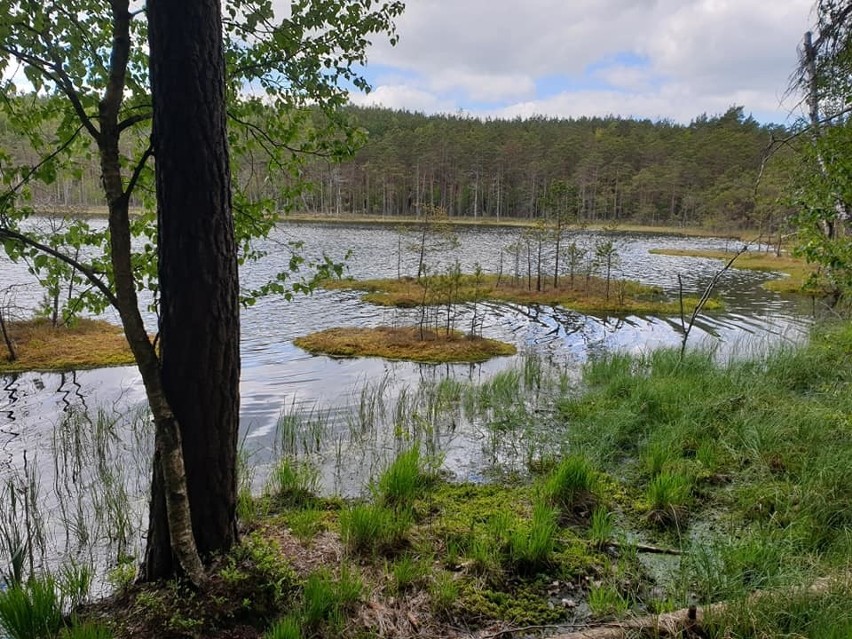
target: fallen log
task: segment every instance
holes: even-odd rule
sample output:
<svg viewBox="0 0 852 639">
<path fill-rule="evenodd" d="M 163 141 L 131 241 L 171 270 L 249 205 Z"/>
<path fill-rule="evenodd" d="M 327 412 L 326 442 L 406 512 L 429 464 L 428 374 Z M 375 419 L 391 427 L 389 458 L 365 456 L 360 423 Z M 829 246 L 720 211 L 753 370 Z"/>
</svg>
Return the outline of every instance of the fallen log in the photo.
<svg viewBox="0 0 852 639">
<path fill-rule="evenodd" d="M 722 602 L 702 607 L 693 606 L 670 613 L 640 617 L 619 622 L 608 623 L 568 633 L 552 635 L 547 639 L 632 639 L 643 633 L 653 637 L 670 637 L 697 630 L 707 618 L 713 618 L 723 614 L 736 603 L 733 602 Z M 784 590 L 760 591 L 753 593 L 745 600 L 748 604 L 769 596 L 788 596 L 799 593 L 820 594 L 824 593 L 833 585 L 844 584 L 848 587 L 852 581 L 852 575 L 846 574 L 841 576 L 821 578 L 806 588 L 801 587 Z"/>
</svg>

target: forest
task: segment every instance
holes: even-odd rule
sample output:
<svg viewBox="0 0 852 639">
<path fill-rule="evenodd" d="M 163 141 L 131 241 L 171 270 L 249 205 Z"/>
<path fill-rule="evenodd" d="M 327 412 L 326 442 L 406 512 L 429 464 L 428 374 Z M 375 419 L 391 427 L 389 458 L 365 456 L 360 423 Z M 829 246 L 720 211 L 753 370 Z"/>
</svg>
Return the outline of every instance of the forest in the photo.
<svg viewBox="0 0 852 639">
<path fill-rule="evenodd" d="M 759 123 L 735 105 L 724 114 L 698 115 L 690 124 L 611 117 L 607 118 L 484 120 L 468 116 L 429 115 L 385 109 L 348 107 L 344 113 L 361 134 L 362 143 L 347 154 L 317 153 L 301 158 L 298 171 L 286 177 L 273 173 L 256 146 L 236 145 L 231 172 L 249 201 L 270 200 L 279 211 L 344 216 L 415 216 L 426 207 L 443 210 L 449 217 L 538 219 L 556 214 L 569 214 L 579 221 L 607 224 L 625 222 L 653 225 L 698 226 L 715 229 L 751 229 L 782 225 L 792 211 L 789 188 L 794 170 L 790 149 L 776 144 L 790 135 L 784 126 Z M 85 211 L 102 206 L 97 158 L 79 157 L 72 167 L 60 171 L 52 184 L 32 186 L 35 205 Z M 0 119 L 0 144 L 21 160 L 35 161 L 32 149 Z M 255 114 L 258 123 L 277 116 L 270 107 Z"/>
</svg>

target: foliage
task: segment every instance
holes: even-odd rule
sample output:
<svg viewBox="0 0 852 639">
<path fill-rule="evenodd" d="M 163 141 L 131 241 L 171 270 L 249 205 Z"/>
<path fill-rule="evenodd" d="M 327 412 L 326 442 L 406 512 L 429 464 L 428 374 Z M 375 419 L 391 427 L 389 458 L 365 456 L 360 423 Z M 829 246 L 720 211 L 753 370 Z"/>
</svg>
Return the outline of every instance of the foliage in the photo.
<svg viewBox="0 0 852 639">
<path fill-rule="evenodd" d="M 817 31 L 813 37 L 808 33 L 801 51 L 800 65 L 794 77 L 794 86 L 805 94 L 809 118 L 802 121 L 799 127 L 807 142 L 800 147 L 801 165 L 792 198 L 799 210 L 796 221 L 800 236 L 799 254 L 821 268 L 821 278 L 812 277 L 812 283 L 829 288 L 836 300 L 846 296 L 852 291 L 852 238 L 849 227 L 852 214 L 852 163 L 849 158 L 852 147 L 852 122 L 849 105 L 852 94 L 852 31 L 849 27 L 852 5 L 848 0 L 820 0 L 816 3 Z"/>
<path fill-rule="evenodd" d="M 139 241 L 132 268 L 139 288 L 151 291 L 156 303 L 156 229 L 151 208 L 152 172 L 148 164 L 151 108 L 148 80 L 146 11 L 129 8 L 128 3 L 95 3 L 84 0 L 37 3 L 7 0 L 0 3 L 0 95 L 0 117 L 4 130 L 14 133 L 20 143 L 0 155 L 0 175 L 7 190 L 0 197 L 0 227 L 6 251 L 12 259 L 24 259 L 50 290 L 62 279 L 72 283 L 77 292 L 64 301 L 63 314 L 86 309 L 98 312 L 109 302 L 92 278 L 97 278 L 105 288 L 112 287 L 109 238 L 102 225 L 77 218 L 58 216 L 60 226 L 39 234 L 27 220 L 46 202 L 39 194 L 51 190 L 59 177 L 80 181 L 84 172 L 99 174 L 97 159 L 111 135 L 118 141 L 128 201 L 145 211 L 131 221 L 131 231 Z M 342 0 L 321 3 L 299 0 L 290 4 L 287 16 L 276 15 L 269 0 L 236 0 L 225 5 L 224 26 L 230 145 L 233 158 L 252 158 L 233 168 L 235 225 L 242 261 L 261 258 L 267 250 L 254 242 L 269 235 L 281 209 L 290 207 L 304 184 L 298 179 L 273 180 L 273 176 L 298 176 L 306 155 L 337 159 L 350 153 L 363 141 L 363 132 L 340 109 L 348 100 L 347 86 L 370 90 L 362 72 L 370 36 L 385 33 L 395 43 L 393 20 L 404 10 L 400 1 Z M 115 28 L 113 10 L 129 18 L 130 49 L 117 131 L 105 131 L 97 113 L 114 71 L 110 50 Z M 251 304 L 259 295 L 309 290 L 314 282 L 304 267 L 312 266 L 320 277 L 340 271 L 342 266 L 325 257 L 307 263 L 297 243 L 282 247 L 290 256 L 285 268 L 266 283 L 244 292 L 244 303 Z M 267 184 L 280 187 L 246 193 L 263 167 Z M 83 273 L 72 263 L 58 264 L 59 253 L 88 269 Z M 35 241 L 55 250 L 50 256 Z"/>
</svg>

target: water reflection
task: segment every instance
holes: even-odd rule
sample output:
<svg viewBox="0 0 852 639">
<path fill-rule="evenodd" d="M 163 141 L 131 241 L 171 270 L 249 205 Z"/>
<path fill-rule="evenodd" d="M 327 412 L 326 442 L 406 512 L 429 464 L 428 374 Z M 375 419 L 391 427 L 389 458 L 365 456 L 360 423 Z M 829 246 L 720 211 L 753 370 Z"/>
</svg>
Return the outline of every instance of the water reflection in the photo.
<svg viewBox="0 0 852 639">
<path fill-rule="evenodd" d="M 535 386 L 542 368 L 557 370 L 555 377 L 575 375 L 585 359 L 615 350 L 639 352 L 680 343 L 679 317 L 596 317 L 557 307 L 488 302 L 479 305 L 479 315 L 485 310 L 484 335 L 514 343 L 522 354 L 481 364 L 427 365 L 370 358 L 345 359 L 311 356 L 292 345 L 294 336 L 339 325 L 371 326 L 416 322 L 417 311 L 380 308 L 362 303 L 356 292 L 320 290 L 291 302 L 269 297 L 244 312 L 242 319 L 241 438 L 243 452 L 252 467 L 254 488 L 260 489 L 270 465 L 282 453 L 303 457 L 322 471 L 324 490 L 353 495 L 400 447 L 416 441 L 443 457 L 445 469 L 459 478 L 480 479 L 496 466 L 511 470 L 558 444 L 559 429 L 547 407 L 548 389 Z M 54 556 L 95 548 L 104 570 L 123 553 L 137 554 L 145 514 L 151 429 L 144 412 L 144 392 L 134 367 L 53 374 L 28 373 L 4 376 L 0 398 L 0 473 L 16 491 L 36 477 L 40 487 Z M 779 297 L 759 287 L 771 275 L 747 271 L 728 271 L 718 288 L 727 310 L 697 318 L 691 344 L 713 347 L 719 357 L 758 351 L 781 341 L 802 339 L 811 321 L 807 304 Z M 315 258 L 325 253 L 338 258 L 351 248 L 350 273 L 356 277 L 391 277 L 396 276 L 398 236 L 388 228 L 313 225 L 281 226 L 266 244 L 270 257 L 240 273 L 246 286 L 257 286 L 280 268 L 282 242 L 301 240 Z M 675 292 L 679 273 L 689 294 L 702 290 L 719 266 L 719 261 L 651 255 L 650 248 L 723 248 L 726 241 L 666 237 L 620 236 L 620 276 L 635 279 Z M 499 248 L 518 237 L 513 229 L 461 229 L 459 249 L 433 258 L 436 265 L 458 259 L 466 270 L 478 261 L 487 272 L 499 268 Z M 519 387 L 536 398 L 534 406 L 507 397 L 492 405 L 485 400 Z M 459 308 L 458 326 L 470 324 L 472 307 Z M 415 257 L 402 255 L 403 269 L 411 271 Z M 14 270 L 2 273 L 4 281 L 24 275 Z"/>
</svg>

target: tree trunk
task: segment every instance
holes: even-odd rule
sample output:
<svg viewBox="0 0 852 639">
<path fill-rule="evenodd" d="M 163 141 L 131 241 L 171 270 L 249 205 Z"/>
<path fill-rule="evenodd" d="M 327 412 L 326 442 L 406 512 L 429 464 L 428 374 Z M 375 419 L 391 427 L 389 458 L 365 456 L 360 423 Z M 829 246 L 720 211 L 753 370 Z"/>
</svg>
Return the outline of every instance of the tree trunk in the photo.
<svg viewBox="0 0 852 639">
<path fill-rule="evenodd" d="M 4 310 L 0 307 L 0 331 L 4 340 L 8 354 L 8 361 L 13 362 L 17 360 L 17 355 L 14 343 L 9 334 L 6 322 L 4 316 Z"/>
<path fill-rule="evenodd" d="M 113 15 L 113 37 L 108 85 L 98 108 L 99 129 L 96 136 L 99 149 L 103 185 L 108 204 L 111 257 L 115 286 L 114 304 L 119 313 L 125 334 L 140 372 L 155 425 L 156 448 L 154 472 L 160 473 L 169 489 L 162 520 L 169 557 L 174 553 L 174 566 L 198 585 L 203 579 L 204 575 L 192 536 L 186 480 L 180 449 L 180 430 L 163 391 L 157 355 L 149 338 L 139 311 L 131 260 L 131 238 L 128 209 L 129 195 L 125 192 L 121 172 L 119 146 L 120 130 L 118 119 L 124 90 L 130 43 L 130 18 L 128 0 L 116 0 L 112 3 Z M 167 461 L 162 466 L 158 463 L 161 458 Z"/>
<path fill-rule="evenodd" d="M 150 0 L 147 5 L 154 118 L 153 131 L 158 208 L 161 360 L 161 371 L 164 393 L 179 423 L 194 537 L 200 554 L 207 560 L 213 553 L 226 551 L 236 542 L 237 448 L 239 413 L 239 289 L 232 213 L 226 122 L 221 10 L 218 0 Z M 169 576 L 174 569 L 165 522 L 168 490 L 164 490 L 165 475 L 154 475 L 146 567 L 146 578 Z"/>
</svg>

